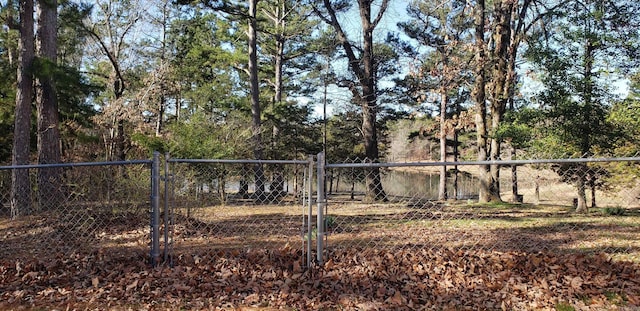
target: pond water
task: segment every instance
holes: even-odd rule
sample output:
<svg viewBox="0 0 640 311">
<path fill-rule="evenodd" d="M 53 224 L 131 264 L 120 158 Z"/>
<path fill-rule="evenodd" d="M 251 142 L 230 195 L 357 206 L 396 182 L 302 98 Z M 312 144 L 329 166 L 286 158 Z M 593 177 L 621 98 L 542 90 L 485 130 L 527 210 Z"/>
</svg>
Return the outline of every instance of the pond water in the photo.
<svg viewBox="0 0 640 311">
<path fill-rule="evenodd" d="M 429 200 L 434 200 L 438 199 L 439 173 L 395 170 L 381 170 L 383 187 L 387 195 L 394 196 L 403 196 L 418 197 Z M 364 175 L 364 170 L 355 171 L 343 169 L 327 173 L 327 186 L 325 190 L 330 194 L 335 193 L 353 193 L 361 194 L 365 192 Z M 457 181 L 457 190 L 454 186 L 455 181 L 453 170 L 449 170 L 447 178 L 447 198 L 456 198 L 461 200 L 474 199 L 478 196 L 477 178 L 466 172 L 459 171 Z M 289 193 L 294 193 L 302 190 L 304 182 L 302 177 L 296 179 L 291 176 L 285 176 L 282 190 Z M 224 183 L 225 193 L 237 193 L 240 188 L 240 178 L 236 176 L 228 176 Z M 199 184 L 197 192 L 208 193 L 214 193 L 220 190 L 217 178 L 208 182 Z M 254 192 L 255 184 L 248 179 L 247 189 L 250 194 Z M 271 189 L 271 180 L 268 175 L 265 181 L 265 189 L 268 193 Z M 182 191 L 189 191 L 185 187 Z M 317 181 L 314 176 L 313 182 Z"/>
<path fill-rule="evenodd" d="M 420 196 L 421 198 L 434 200 L 438 198 L 438 192 L 440 175 L 438 173 L 391 170 L 387 170 L 382 173 L 382 181 L 383 187 L 387 195 L 400 196 Z M 466 199 L 477 198 L 478 195 L 477 178 L 467 173 L 463 172 L 458 172 L 457 188 L 456 192 L 454 185 L 454 175 L 451 170 L 447 177 L 447 193 L 449 198 Z M 348 175 L 343 174 L 339 177 L 333 178 L 333 184 L 328 186 L 328 191 L 343 192 L 350 192 L 352 187 L 354 192 L 362 193 L 365 189 L 362 175 L 355 178 L 359 180 L 352 184 Z"/>
</svg>

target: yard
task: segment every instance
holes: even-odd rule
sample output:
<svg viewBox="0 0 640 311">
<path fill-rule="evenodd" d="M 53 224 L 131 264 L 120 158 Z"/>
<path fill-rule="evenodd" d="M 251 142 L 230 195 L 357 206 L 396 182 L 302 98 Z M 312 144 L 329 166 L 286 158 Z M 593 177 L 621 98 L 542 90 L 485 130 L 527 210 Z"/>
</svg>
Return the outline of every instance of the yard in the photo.
<svg viewBox="0 0 640 311">
<path fill-rule="evenodd" d="M 403 200 L 374 204 L 335 199 L 328 209 L 327 226 L 327 247 L 324 266 L 305 269 L 302 248 L 304 207 L 276 205 L 233 205 L 175 210 L 171 262 L 153 269 L 148 262 L 148 219 L 132 214 L 122 216 L 105 227 L 82 224 L 91 233 L 79 236 L 87 248 L 64 248 L 72 243 L 68 235 L 54 234 L 62 229 L 36 216 L 20 221 L 0 220 L 3 249 L 0 264 L 0 309 L 32 310 L 57 309 L 73 310 L 220 309 L 350 310 L 417 309 L 455 310 L 631 310 L 640 308 L 640 210 L 595 209 L 587 215 L 572 213 L 568 207 L 556 205 L 504 204 L 482 205 L 464 202 L 415 202 Z M 101 214 L 80 217 L 102 223 Z"/>
</svg>

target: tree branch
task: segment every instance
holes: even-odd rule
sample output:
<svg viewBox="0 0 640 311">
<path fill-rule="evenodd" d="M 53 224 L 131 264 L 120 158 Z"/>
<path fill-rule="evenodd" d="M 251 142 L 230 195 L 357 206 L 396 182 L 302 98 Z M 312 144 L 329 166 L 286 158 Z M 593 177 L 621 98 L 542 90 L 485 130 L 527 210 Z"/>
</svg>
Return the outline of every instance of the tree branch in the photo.
<svg viewBox="0 0 640 311">
<path fill-rule="evenodd" d="M 371 26 L 372 29 L 375 29 L 382 18 L 387 8 L 388 8 L 389 0 L 383 0 L 379 11 L 376 17 L 372 23 Z"/>
<path fill-rule="evenodd" d="M 326 8 L 329 15 L 328 23 L 335 29 L 338 39 L 344 50 L 349 62 L 349 64 L 354 73 L 359 80 L 364 81 L 365 79 L 365 75 L 360 65 L 360 60 L 356 56 L 353 50 L 353 46 L 349 41 L 340 24 L 337 18 L 336 12 L 331 4 L 330 0 L 323 0 L 325 8 Z"/>
</svg>

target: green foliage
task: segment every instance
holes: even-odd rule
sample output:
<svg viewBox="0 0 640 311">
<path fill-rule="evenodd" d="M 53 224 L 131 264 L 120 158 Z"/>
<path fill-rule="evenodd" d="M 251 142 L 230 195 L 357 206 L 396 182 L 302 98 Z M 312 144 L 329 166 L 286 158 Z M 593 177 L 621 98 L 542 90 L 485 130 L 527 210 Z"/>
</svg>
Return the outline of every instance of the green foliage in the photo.
<svg viewBox="0 0 640 311">
<path fill-rule="evenodd" d="M 638 33 L 632 34 L 634 28 L 630 26 L 637 18 L 636 14 L 628 14 L 637 8 L 637 4 L 627 6 L 613 1 L 595 2 L 586 2 L 576 1 L 563 6 L 559 6 L 549 20 L 554 36 L 547 36 L 543 33 L 535 33 L 532 37 L 540 40 L 530 40 L 528 50 L 524 55 L 542 71 L 540 78 L 545 87 L 538 97 L 547 121 L 541 124 L 545 129 L 539 133 L 540 137 L 555 136 L 552 140 L 558 144 L 548 145 L 558 151 L 567 150 L 583 155 L 596 153 L 602 150 L 610 150 L 620 138 L 620 134 L 607 116 L 611 110 L 611 104 L 615 99 L 609 86 L 611 81 L 606 78 L 617 72 L 621 73 L 626 72 L 630 64 L 638 63 L 636 59 L 628 57 L 630 52 L 637 49 L 638 41 Z M 608 55 L 620 55 L 614 58 Z"/>
<path fill-rule="evenodd" d="M 625 215 L 626 211 L 624 208 L 620 207 L 607 207 L 602 210 L 603 214 L 611 216 L 621 216 Z"/>
<path fill-rule="evenodd" d="M 207 111 L 234 109 L 249 111 L 246 100 L 239 99 L 248 93 L 244 88 L 245 84 L 242 69 L 247 60 L 243 53 L 244 47 L 233 27 L 234 25 L 211 14 L 197 12 L 191 18 L 175 20 L 172 25 L 168 40 L 170 45 L 175 49 L 175 54 L 172 59 L 173 78 L 178 84 L 188 109 L 203 109 Z"/>
<path fill-rule="evenodd" d="M 571 305 L 567 303 L 563 302 L 558 302 L 555 306 L 556 311 L 575 311 L 576 309 Z"/>
<path fill-rule="evenodd" d="M 614 305 L 618 305 L 621 306 L 626 305 L 628 300 L 627 296 L 623 293 L 619 293 L 611 291 L 606 291 L 604 294 L 608 301 L 612 302 Z"/>
<path fill-rule="evenodd" d="M 518 149 L 530 148 L 532 140 L 536 134 L 536 129 L 544 117 L 540 110 L 533 109 L 528 107 L 522 107 L 522 108 L 506 111 L 503 122 L 499 125 L 497 130 L 494 134 L 499 141 L 508 141 L 513 146 Z"/>
<path fill-rule="evenodd" d="M 410 38 L 418 42 L 418 46 L 414 46 L 405 42 L 396 41 L 395 47 L 404 55 L 415 60 L 410 71 L 404 78 L 398 79 L 396 93 L 402 102 L 410 103 L 414 106 L 419 105 L 421 109 L 428 111 L 440 111 L 439 99 L 441 94 L 446 93 L 449 98 L 447 117 L 459 112 L 459 106 L 467 101 L 469 93 L 465 84 L 470 83 L 469 66 L 468 60 L 471 55 L 467 40 L 471 40 L 469 31 L 472 20 L 470 15 L 466 14 L 463 8 L 468 4 L 464 1 L 455 0 L 442 3 L 436 3 L 432 1 L 412 1 L 407 7 L 407 13 L 411 18 L 398 24 L 399 28 Z"/>
<path fill-rule="evenodd" d="M 64 66 L 57 66 L 54 74 L 54 78 L 56 86 L 59 107 L 61 118 L 61 122 L 72 120 L 86 127 L 92 126 L 91 117 L 95 116 L 96 110 L 86 100 L 87 97 L 97 94 L 102 91 L 101 87 L 90 84 L 82 74 L 76 68 L 68 67 Z"/>
<path fill-rule="evenodd" d="M 494 136 L 500 141 L 509 141 L 513 145 L 519 148 L 524 147 L 529 143 L 532 137 L 532 130 L 529 126 L 524 124 L 510 123 L 502 123 L 498 128 Z"/>
<path fill-rule="evenodd" d="M 326 215 L 324 219 L 325 221 L 325 228 L 328 230 L 334 229 L 337 225 L 337 220 L 336 216 L 328 215 Z"/>
<path fill-rule="evenodd" d="M 294 102 L 284 102 L 282 103 L 275 103 L 265 109 L 263 127 L 266 132 L 272 134 L 263 136 L 266 144 L 265 156 L 275 159 L 289 159 L 304 158 L 310 154 L 316 154 L 321 151 L 321 144 L 317 143 L 321 140 L 320 134 L 320 130 L 312 121 L 311 116 L 313 112 L 312 107 L 307 105 L 301 105 Z"/>
<path fill-rule="evenodd" d="M 15 100 L 15 76 L 16 68 L 8 63 L 8 53 L 10 52 L 6 45 L 12 43 L 8 41 L 11 33 L 2 31 L 0 34 L 0 74 L 4 78 L 0 80 L 0 163 L 5 163 L 10 160 L 13 140 L 13 127 Z"/>
<path fill-rule="evenodd" d="M 131 140 L 135 143 L 144 147 L 150 152 L 157 151 L 161 153 L 169 152 L 169 147 L 166 141 L 163 137 L 159 137 L 147 135 L 139 132 L 131 134 Z"/>
<path fill-rule="evenodd" d="M 365 157 L 361 126 L 361 119 L 358 111 L 353 110 L 339 113 L 330 117 L 327 121 L 327 152 L 326 157 L 327 161 L 340 163 L 348 159 L 364 159 Z"/>
<path fill-rule="evenodd" d="M 169 151 L 172 157 L 183 158 L 205 159 L 216 158 L 248 158 L 250 154 L 249 149 L 249 144 L 251 135 L 250 131 L 245 125 L 249 123 L 247 117 L 238 113 L 231 113 L 223 117 L 214 118 L 205 114 L 200 112 L 193 115 L 184 122 L 173 124 L 169 126 L 170 134 L 168 134 L 164 141 L 152 138 L 140 138 L 136 139 L 148 148 L 157 148 L 158 150 Z"/>
<path fill-rule="evenodd" d="M 617 140 L 615 144 L 616 155 L 625 156 L 635 156 L 640 154 L 640 73 L 631 77 L 630 93 L 624 100 L 615 102 L 608 116 L 607 121 L 612 124 L 615 129 L 620 135 L 621 139 Z"/>
</svg>

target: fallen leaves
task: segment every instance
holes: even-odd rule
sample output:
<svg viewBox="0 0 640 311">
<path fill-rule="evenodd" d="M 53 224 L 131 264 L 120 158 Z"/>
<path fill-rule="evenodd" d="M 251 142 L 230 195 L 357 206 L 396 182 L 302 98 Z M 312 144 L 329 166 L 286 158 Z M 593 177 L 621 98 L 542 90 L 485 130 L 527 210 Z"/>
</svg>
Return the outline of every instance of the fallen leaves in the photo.
<svg viewBox="0 0 640 311">
<path fill-rule="evenodd" d="M 18 306 L 49 309 L 187 309 L 246 308 L 253 309 L 276 308 L 309 310 L 316 309 L 375 310 L 396 309 L 452 309 L 553 310 L 560 301 L 581 310 L 626 308 L 631 309 L 640 307 L 640 266 L 634 263 L 610 261 L 606 256 L 590 256 L 569 254 L 502 252 L 473 252 L 449 249 L 409 250 L 360 250 L 334 249 L 324 267 L 303 270 L 301 252 L 288 248 L 274 251 L 234 251 L 222 256 L 184 255 L 176 259 L 174 267 L 150 268 L 145 259 L 145 253 L 100 251 L 90 254 L 57 255 L 54 260 L 43 259 L 27 261 L 0 261 L 0 309 L 10 309 Z"/>
</svg>

